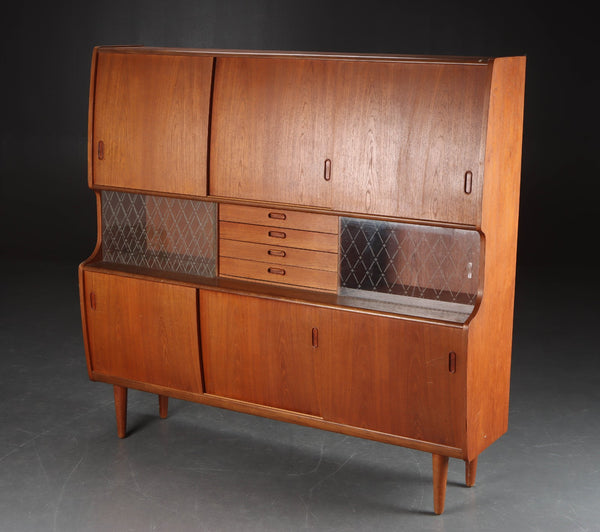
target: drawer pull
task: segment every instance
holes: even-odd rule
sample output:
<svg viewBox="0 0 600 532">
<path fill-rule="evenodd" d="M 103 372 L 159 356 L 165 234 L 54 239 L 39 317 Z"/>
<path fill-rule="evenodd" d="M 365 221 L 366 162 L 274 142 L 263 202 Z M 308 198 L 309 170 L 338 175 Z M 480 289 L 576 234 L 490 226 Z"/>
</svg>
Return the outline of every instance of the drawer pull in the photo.
<svg viewBox="0 0 600 532">
<path fill-rule="evenodd" d="M 92 310 L 96 310 L 96 296 L 94 292 L 90 292 L 90 306 Z"/>
<path fill-rule="evenodd" d="M 271 256 L 281 257 L 285 257 L 286 256 L 286 252 L 283 250 L 281 250 L 269 249 L 267 253 Z"/>
<path fill-rule="evenodd" d="M 312 328 L 312 346 L 313 348 L 317 348 L 318 346 L 318 328 Z"/>
<path fill-rule="evenodd" d="M 286 273 L 284 269 L 272 267 L 269 267 L 267 271 L 271 274 L 281 275 L 285 275 L 285 273 Z"/>
<path fill-rule="evenodd" d="M 99 160 L 103 160 L 104 158 L 104 143 L 101 139 L 99 142 L 98 140 L 97 151 L 97 155 Z"/>
<path fill-rule="evenodd" d="M 269 218 L 272 219 L 282 220 L 286 220 L 286 214 L 282 213 L 272 212 L 271 211 L 268 215 Z"/>
<path fill-rule="evenodd" d="M 269 237 L 276 238 L 285 239 L 286 237 L 286 233 L 281 231 L 269 231 L 268 234 Z"/>
</svg>

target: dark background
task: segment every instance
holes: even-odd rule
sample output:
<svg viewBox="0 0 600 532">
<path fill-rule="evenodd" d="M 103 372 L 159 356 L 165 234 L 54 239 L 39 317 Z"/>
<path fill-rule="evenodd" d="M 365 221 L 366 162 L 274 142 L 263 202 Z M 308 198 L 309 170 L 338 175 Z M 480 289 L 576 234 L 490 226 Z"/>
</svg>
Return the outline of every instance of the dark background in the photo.
<svg viewBox="0 0 600 532">
<path fill-rule="evenodd" d="M 517 2 L 430 2 L 238 0 L 132 0 L 22 2 L 5 5 L 0 16 L 1 54 L 0 352 L 0 530 L 88 530 L 323 530 L 548 531 L 599 530 L 600 374 L 598 288 L 599 73 L 597 16 L 575 2 L 558 4 Z M 96 238 L 95 199 L 87 184 L 87 119 L 90 64 L 94 45 L 141 44 L 153 46 L 489 56 L 527 55 L 522 178 L 509 432 L 481 455 L 476 489 L 463 489 L 462 463 L 452 459 L 444 517 L 431 517 L 431 459 L 428 454 L 173 400 L 168 419 L 157 423 L 155 398 L 141 392 L 130 394 L 128 416 L 133 437 L 116 439 L 111 386 L 88 381 L 79 312 L 77 267 L 93 250 Z"/>
<path fill-rule="evenodd" d="M 581 278 L 582 269 L 592 266 L 589 244 L 596 241 L 597 211 L 596 184 L 600 176 L 597 150 L 600 143 L 598 123 L 599 75 L 594 63 L 598 49 L 593 17 L 575 5 L 541 9 L 523 2 L 396 2 L 236 0 L 108 1 L 21 2 L 8 17 L 3 15 L 1 157 L 2 193 L 1 248 L 2 256 L 83 260 L 92 251 L 95 239 L 94 199 L 86 180 L 87 112 L 91 53 L 94 45 L 127 44 L 185 47 L 493 56 L 527 55 L 527 63 L 519 249 L 519 275 L 535 276 L 552 271 L 564 279 Z"/>
</svg>

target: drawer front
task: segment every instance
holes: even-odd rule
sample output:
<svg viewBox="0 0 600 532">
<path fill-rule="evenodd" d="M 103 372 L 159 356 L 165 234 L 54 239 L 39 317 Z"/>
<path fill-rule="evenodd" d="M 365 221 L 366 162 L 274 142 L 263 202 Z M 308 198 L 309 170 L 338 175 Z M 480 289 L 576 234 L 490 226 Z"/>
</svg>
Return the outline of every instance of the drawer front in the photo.
<svg viewBox="0 0 600 532">
<path fill-rule="evenodd" d="M 231 240 L 221 239 L 220 244 L 220 255 L 223 257 L 236 258 L 260 262 L 271 263 L 276 262 L 279 264 L 287 266 L 296 266 L 305 268 L 337 272 L 337 254 L 333 253 L 314 251 L 302 249 L 279 246 Z"/>
<path fill-rule="evenodd" d="M 338 233 L 338 216 L 317 214 L 286 210 L 238 205 L 221 204 L 219 211 L 219 220 L 224 221 L 235 222 L 247 224 L 286 228 L 335 234 Z"/>
<path fill-rule="evenodd" d="M 288 285 L 326 291 L 337 291 L 337 272 L 318 270 L 275 263 L 267 263 L 220 256 L 220 274 L 224 277 L 232 277 L 250 280 L 267 282 L 275 284 Z"/>
<path fill-rule="evenodd" d="M 334 234 L 267 226 L 253 225 L 249 224 L 221 221 L 219 225 L 221 239 L 234 240 L 310 250 L 333 253 L 337 253 L 338 247 L 338 234 Z"/>
</svg>

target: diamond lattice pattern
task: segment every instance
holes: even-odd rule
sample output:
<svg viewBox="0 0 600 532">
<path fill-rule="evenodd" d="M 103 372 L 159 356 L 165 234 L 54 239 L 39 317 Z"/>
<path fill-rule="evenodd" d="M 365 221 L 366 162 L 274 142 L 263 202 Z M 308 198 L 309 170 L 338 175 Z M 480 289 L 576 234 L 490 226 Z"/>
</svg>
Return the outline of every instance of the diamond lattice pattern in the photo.
<svg viewBox="0 0 600 532">
<path fill-rule="evenodd" d="M 477 293 L 480 245 L 480 237 L 477 231 L 347 218 L 341 219 L 339 283 L 341 287 L 390 294 L 461 303 L 473 304 Z"/>
<path fill-rule="evenodd" d="M 209 202 L 111 191 L 103 191 L 101 195 L 102 211 L 102 255 L 104 261 L 209 277 L 216 277 L 216 244 L 217 238 L 216 203 Z"/>
</svg>

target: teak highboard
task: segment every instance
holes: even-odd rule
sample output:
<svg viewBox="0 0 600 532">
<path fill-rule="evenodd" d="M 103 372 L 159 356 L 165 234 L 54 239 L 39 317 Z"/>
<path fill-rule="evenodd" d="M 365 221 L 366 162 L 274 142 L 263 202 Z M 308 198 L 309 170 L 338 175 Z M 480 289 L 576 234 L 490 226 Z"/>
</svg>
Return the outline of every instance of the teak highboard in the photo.
<svg viewBox="0 0 600 532">
<path fill-rule="evenodd" d="M 127 389 L 132 388 L 158 394 L 160 417 L 167 416 L 169 396 L 425 451 L 433 455 L 434 512 L 443 513 L 449 456 L 466 461 L 466 485 L 474 485 L 478 455 L 507 430 L 525 74 L 525 57 L 481 58 L 170 49 L 123 46 L 93 49 L 89 113 L 88 179 L 97 201 L 98 233 L 95 251 L 79 268 L 83 330 L 90 379 L 113 384 L 119 438 L 126 435 Z"/>
</svg>

